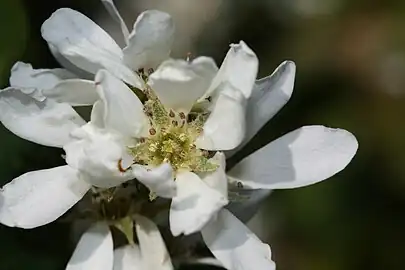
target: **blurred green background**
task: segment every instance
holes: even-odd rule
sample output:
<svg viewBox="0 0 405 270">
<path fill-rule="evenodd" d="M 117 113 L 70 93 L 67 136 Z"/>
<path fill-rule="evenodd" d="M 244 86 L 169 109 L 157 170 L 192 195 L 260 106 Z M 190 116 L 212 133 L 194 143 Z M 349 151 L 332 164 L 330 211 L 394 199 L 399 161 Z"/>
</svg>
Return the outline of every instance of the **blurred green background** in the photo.
<svg viewBox="0 0 405 270">
<path fill-rule="evenodd" d="M 261 233 L 272 246 L 273 256 L 279 270 L 322 270 L 403 269 L 405 249 L 405 101 L 405 1 L 327 0 L 248 0 L 181 0 L 157 1 L 115 0 L 129 26 L 138 14 L 149 7 L 171 12 L 177 24 L 176 42 L 173 52 L 174 57 L 184 57 L 189 51 L 196 55 L 210 55 L 220 64 L 231 42 L 243 40 L 256 52 L 260 61 L 260 77 L 268 75 L 285 59 L 294 60 L 297 66 L 296 86 L 292 98 L 285 107 L 257 136 L 249 151 L 303 125 L 318 124 L 346 129 L 355 134 L 360 144 L 359 151 L 351 164 L 342 172 L 325 182 L 301 189 L 276 191 L 268 199 L 262 210 Z M 2 0 L 0 4 L 1 23 L 0 28 L 0 76 L 3 88 L 8 85 L 9 71 L 14 62 L 19 60 L 32 63 L 35 68 L 50 68 L 58 66 L 40 35 L 40 25 L 59 7 L 70 7 L 82 12 L 100 24 L 114 36 L 118 36 L 118 26 L 114 24 L 98 0 L 56 0 L 52 1 Z M 63 269 L 73 250 L 68 224 L 55 223 L 35 230 L 11 229 L 0 225 L 0 270 L 41 269 L 46 270 Z M 2 184 L 27 171 L 55 166 L 63 163 L 62 150 L 39 146 L 16 137 L 0 126 L 0 179 Z"/>
</svg>

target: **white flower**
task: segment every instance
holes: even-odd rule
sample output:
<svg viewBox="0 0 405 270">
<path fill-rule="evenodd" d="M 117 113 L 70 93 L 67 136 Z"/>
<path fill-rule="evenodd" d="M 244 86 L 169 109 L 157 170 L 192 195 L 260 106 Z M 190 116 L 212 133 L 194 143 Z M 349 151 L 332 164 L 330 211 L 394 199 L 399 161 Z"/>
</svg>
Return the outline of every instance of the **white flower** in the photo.
<svg viewBox="0 0 405 270">
<path fill-rule="evenodd" d="M 218 151 L 212 158 L 206 158 L 203 149 L 211 151 L 232 149 L 242 142 L 245 131 L 245 106 L 250 94 L 257 72 L 257 57 L 243 42 L 237 45 L 232 45 L 219 71 L 211 58 L 199 57 L 190 62 L 183 60 L 168 60 L 162 63 L 157 70 L 148 77 L 144 89 L 148 101 L 143 105 L 131 89 L 120 80 L 104 70 L 99 71 L 96 77 L 96 87 L 101 100 L 94 105 L 91 122 L 74 133 L 79 134 L 73 142 L 64 147 L 67 154 L 67 163 L 92 179 L 103 183 L 87 181 L 98 187 L 110 187 L 120 183 L 110 174 L 101 173 L 107 178 L 102 178 L 97 167 L 112 168 L 119 162 L 131 159 L 123 152 L 125 146 L 131 147 L 135 165 L 125 162 L 133 175 L 156 195 L 162 197 L 172 198 L 169 221 L 172 233 L 176 236 L 182 233 L 189 234 L 199 231 L 227 202 L 227 180 L 225 174 L 225 155 Z M 112 140 L 118 142 L 115 152 L 107 153 L 107 146 L 113 144 Z M 203 107 L 195 111 L 190 111 L 197 101 Z M 106 166 L 104 155 L 108 156 L 110 166 Z M 221 134 L 233 130 L 226 138 Z M 207 110 L 211 111 L 208 118 L 204 120 Z M 175 182 L 170 170 L 171 166 L 174 170 Z M 114 174 L 122 174 L 115 168 Z M 152 173 L 147 174 L 148 170 L 153 168 Z M 190 120 L 188 116 L 196 118 Z M 211 101 L 206 100 L 209 96 Z"/>
<path fill-rule="evenodd" d="M 66 270 L 81 270 L 86 269 L 109 270 L 127 270 L 131 269 L 150 270 L 169 270 L 173 269 L 170 257 L 158 229 L 154 223 L 145 217 L 137 216 L 135 220 L 136 231 L 139 244 L 127 245 L 113 250 L 113 238 L 107 223 L 100 222 L 94 225 L 83 234 L 72 256 L 67 265 Z"/>
<path fill-rule="evenodd" d="M 219 70 L 211 58 L 199 57 L 191 61 L 166 59 L 169 55 L 174 29 L 170 15 L 156 11 L 145 11 L 137 20 L 131 35 L 111 1 L 103 0 L 104 4 L 121 25 L 127 45 L 123 50 L 103 30 L 82 14 L 69 9 L 59 9 L 43 24 L 42 33 L 51 50 L 62 63 L 81 72 L 96 73 L 95 84 L 75 78 L 64 71 L 60 74 L 54 70 L 34 70 L 28 65 L 17 63 L 13 77 L 26 78 L 27 85 L 21 84 L 21 79 L 10 80 L 11 87 L 0 91 L 0 119 L 5 126 L 19 136 L 38 143 L 65 148 L 68 165 L 24 174 L 5 186 L 1 193 L 0 221 L 9 226 L 32 228 L 55 220 L 81 199 L 92 186 L 113 198 L 115 190 L 110 194 L 110 189 L 134 178 L 149 188 L 153 195 L 172 199 L 169 214 L 170 229 L 174 236 L 201 231 L 207 246 L 221 263 L 229 270 L 253 269 L 275 269 L 269 246 L 264 244 L 224 207 L 228 204 L 228 182 L 232 192 L 260 189 L 294 188 L 312 184 L 328 178 L 344 168 L 357 151 L 357 142 L 354 136 L 345 130 L 328 128 L 321 126 L 306 126 L 292 132 L 269 144 L 242 160 L 226 174 L 225 156 L 229 157 L 246 144 L 261 128 L 288 100 L 292 94 L 295 72 L 295 63 L 286 61 L 269 77 L 256 81 L 258 62 L 256 55 L 244 42 L 232 44 Z M 70 106 L 94 104 L 91 119 L 87 125 Z M 101 238 L 104 254 L 113 253 L 108 229 Z M 103 266 L 111 269 L 112 255 L 105 255 Z M 134 259 L 138 251 L 124 249 L 123 253 Z M 79 244 L 77 255 L 72 257 L 73 263 L 82 252 Z M 152 74 L 144 70 L 158 66 Z M 83 93 L 77 90 L 84 84 Z M 89 263 L 99 263 L 90 258 Z M 250 198 L 255 203 L 260 199 Z"/>
</svg>

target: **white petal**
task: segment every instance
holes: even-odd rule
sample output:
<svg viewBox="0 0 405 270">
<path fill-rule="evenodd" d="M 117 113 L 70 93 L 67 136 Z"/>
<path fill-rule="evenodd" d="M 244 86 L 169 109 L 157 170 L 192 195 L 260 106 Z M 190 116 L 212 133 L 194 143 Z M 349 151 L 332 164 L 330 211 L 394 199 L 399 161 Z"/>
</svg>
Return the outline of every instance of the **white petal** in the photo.
<svg viewBox="0 0 405 270">
<path fill-rule="evenodd" d="M 226 269 L 233 270 L 249 270 L 253 269 L 258 270 L 275 270 L 275 264 L 271 259 L 271 252 L 270 247 L 262 242 L 241 222 L 226 209 L 222 209 L 218 214 L 217 219 L 210 222 L 202 229 L 202 236 L 207 246 L 214 255 L 223 265 Z"/>
<path fill-rule="evenodd" d="M 91 186 L 78 179 L 76 171 L 68 166 L 62 166 L 50 169 L 28 172 L 16 178 L 10 183 L 6 184 L 0 192 L 4 204 L 0 208 L 0 222 L 6 225 L 24 228 L 33 228 L 47 224 L 55 220 L 68 210 L 81 199 Z"/>
<path fill-rule="evenodd" d="M 113 0 L 101 0 L 107 10 L 113 19 L 119 23 L 121 28 L 122 33 L 126 44 L 128 44 L 129 31 L 124 21 L 119 12 L 115 6 Z"/>
<path fill-rule="evenodd" d="M 213 110 L 204 125 L 202 134 L 196 139 L 196 146 L 199 148 L 209 150 L 229 150 L 238 146 L 243 140 L 245 133 L 245 114 L 246 100 L 243 94 L 238 89 L 233 88 L 231 84 L 225 83 L 220 86 L 221 89 L 218 97 L 215 103 Z"/>
<path fill-rule="evenodd" d="M 227 153 L 227 157 L 229 157 L 251 140 L 262 127 L 287 103 L 291 96 L 293 91 L 296 67 L 293 61 L 286 61 L 281 64 L 277 68 L 271 75 L 256 81 L 255 85 L 252 92 L 252 95 L 248 101 L 246 112 L 246 135 L 242 144 L 236 149 Z"/>
<path fill-rule="evenodd" d="M 66 162 L 72 167 L 78 170 L 83 179 L 93 185 L 99 187 L 107 188 L 119 185 L 126 181 L 133 179 L 132 173 L 130 169 L 125 167 L 123 160 L 131 159 L 128 153 L 123 139 L 119 134 L 105 131 L 96 127 L 91 123 L 89 123 L 72 133 L 72 142 L 64 146 L 66 154 Z"/>
<path fill-rule="evenodd" d="M 199 57 L 190 62 L 183 60 L 175 60 L 171 59 L 164 62 L 158 68 L 149 78 L 148 83 L 155 92 L 162 103 L 168 108 L 187 113 L 190 111 L 194 103 L 205 93 L 209 86 L 218 69 L 213 59 L 206 57 Z"/>
<path fill-rule="evenodd" d="M 100 68 L 105 68 L 119 78 L 139 88 L 143 87 L 142 86 L 140 79 L 127 67 L 122 63 L 123 54 L 121 50 L 114 40 L 102 29 L 83 14 L 68 8 L 61 8 L 54 12 L 43 24 L 41 29 L 43 38 L 47 41 L 51 48 L 58 51 L 62 56 L 75 65 L 86 71 L 95 74 Z"/>
<path fill-rule="evenodd" d="M 247 188 L 281 189 L 302 187 L 316 183 L 332 176 L 345 168 L 351 160 L 357 151 L 358 145 L 356 138 L 346 130 L 327 128 L 323 126 L 306 126 L 289 133 L 274 141 L 244 159 L 228 172 L 229 176 L 237 178 Z"/>
<path fill-rule="evenodd" d="M 176 194 L 176 189 L 177 187 L 174 181 L 173 176 L 173 170 L 169 163 L 164 163 L 158 167 L 150 169 L 144 166 L 136 165 L 132 166 L 133 176 L 146 186 L 159 197 L 170 198 L 174 197 Z"/>
<path fill-rule="evenodd" d="M 177 174 L 176 180 L 177 188 L 177 195 L 172 200 L 169 217 L 171 231 L 174 237 L 183 234 L 187 235 L 199 231 L 220 209 L 228 203 L 228 200 L 221 193 L 205 184 L 197 175 L 191 172 L 182 172 Z"/>
<path fill-rule="evenodd" d="M 86 79 L 94 79 L 94 74 L 84 70 L 85 69 L 80 68 L 72 63 L 64 56 L 58 51 L 57 47 L 53 46 L 53 45 L 48 43 L 48 47 L 49 47 L 51 53 L 57 61 L 61 66 L 77 75 L 81 78 Z"/>
<path fill-rule="evenodd" d="M 222 83 L 226 82 L 230 84 L 242 92 L 245 98 L 249 98 L 251 94 L 254 83 L 256 79 L 258 68 L 258 61 L 257 57 L 253 51 L 242 41 L 238 44 L 230 44 L 231 47 L 226 56 L 223 62 L 217 75 L 214 79 L 210 87 L 205 96 L 211 95 Z"/>
<path fill-rule="evenodd" d="M 210 158 L 210 162 L 214 163 L 219 165 L 218 169 L 215 172 L 206 174 L 202 177 L 203 182 L 207 184 L 211 188 L 216 190 L 222 194 L 224 198 L 228 198 L 228 182 L 227 177 L 225 172 L 226 166 L 226 159 L 224 154 L 220 152 L 217 152 L 211 160 Z"/>
<path fill-rule="evenodd" d="M 91 105 L 95 103 L 99 97 L 96 91 L 95 85 L 93 81 L 80 79 L 70 79 L 68 80 L 64 80 L 60 82 L 50 89 L 46 89 L 42 91 L 43 95 L 56 101 L 62 103 L 67 103 L 73 106 L 82 106 Z"/>
<path fill-rule="evenodd" d="M 145 269 L 162 270 L 169 270 L 174 269 L 170 259 L 170 256 L 166 248 L 165 244 L 157 226 L 150 220 L 145 217 L 138 215 L 135 220 L 136 222 L 136 230 L 139 243 L 143 260 L 145 264 Z"/>
<path fill-rule="evenodd" d="M 76 76 L 67 70 L 63 69 L 33 69 L 31 65 L 26 63 L 20 62 L 16 62 L 11 69 L 10 84 L 11 87 L 14 87 L 19 89 L 26 94 L 31 94 L 31 96 L 40 101 L 43 101 L 45 98 L 41 94 L 40 90 L 53 88 L 56 84 L 63 80 L 75 78 Z"/>
<path fill-rule="evenodd" d="M 55 101 L 47 99 L 42 102 L 40 102 L 17 89 L 7 88 L 0 91 L 0 119 L 3 125 L 16 135 L 27 140 L 40 144 L 50 146 L 61 147 L 70 141 L 69 133 L 86 122 L 67 104 L 57 103 Z"/>
<path fill-rule="evenodd" d="M 169 14 L 155 10 L 147 10 L 139 15 L 134 25 L 134 27 L 129 37 L 129 45 L 123 50 L 124 54 L 124 62 L 135 71 L 141 68 L 149 69 L 150 68 L 156 68 L 162 61 L 166 60 L 169 56 L 174 37 L 174 31 L 175 29 L 173 21 Z"/>
<path fill-rule="evenodd" d="M 90 122 L 95 126 L 99 128 L 105 128 L 104 117 L 105 113 L 104 108 L 105 110 L 103 102 L 101 100 L 97 100 L 99 101 L 95 102 L 92 108 L 90 119 Z"/>
<path fill-rule="evenodd" d="M 103 223 L 98 223 L 92 226 L 89 230 L 84 233 L 79 242 L 65 270 L 84 270 L 86 269 L 109 270 L 113 269 L 113 241 L 111 233 L 107 225 Z"/>
<path fill-rule="evenodd" d="M 204 265 L 208 266 L 223 267 L 223 266 L 220 261 L 214 258 L 210 257 L 204 257 L 206 258 L 201 258 L 193 260 L 188 261 L 187 264 L 191 264 Z"/>
<path fill-rule="evenodd" d="M 139 247 L 137 245 L 131 246 L 132 245 L 127 245 L 114 250 L 114 263 L 113 270 L 145 270 L 141 256 Z"/>
<path fill-rule="evenodd" d="M 121 81 L 105 70 L 100 70 L 97 74 L 95 79 L 96 83 L 97 91 L 101 99 L 104 103 L 104 108 L 105 114 L 104 119 L 106 128 L 110 128 L 115 130 L 128 137 L 137 137 L 148 136 L 149 125 L 149 121 L 143 110 L 143 105 L 134 92 Z"/>
</svg>

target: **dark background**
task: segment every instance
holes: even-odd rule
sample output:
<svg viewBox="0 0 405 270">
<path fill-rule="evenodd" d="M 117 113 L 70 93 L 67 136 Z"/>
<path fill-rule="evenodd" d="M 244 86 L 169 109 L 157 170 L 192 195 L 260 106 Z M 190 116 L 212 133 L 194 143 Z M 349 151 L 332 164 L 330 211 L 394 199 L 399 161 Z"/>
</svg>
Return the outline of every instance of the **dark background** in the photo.
<svg viewBox="0 0 405 270">
<path fill-rule="evenodd" d="M 115 1 L 130 27 L 139 13 L 148 7 L 171 12 L 177 24 L 176 43 L 173 50 L 173 57 L 184 57 L 189 51 L 196 55 L 210 55 L 220 64 L 231 42 L 245 41 L 258 55 L 260 62 L 260 77 L 268 75 L 286 58 L 297 63 L 296 86 L 291 100 L 285 107 L 257 136 L 249 151 L 303 125 L 318 124 L 347 129 L 356 135 L 360 145 L 359 150 L 353 161 L 345 170 L 329 180 L 313 186 L 292 190 L 276 191 L 271 195 L 262 209 L 259 234 L 271 245 L 278 270 L 342 270 L 403 269 L 405 247 L 405 99 L 405 1 L 300 0 L 268 1 L 222 0 Z M 82 12 L 110 31 L 114 37 L 119 35 L 117 25 L 113 23 L 98 0 L 66 0 L 62 1 L 2 0 L 0 4 L 0 77 L 3 88 L 8 85 L 9 71 L 14 62 L 19 60 L 32 63 L 35 68 L 58 68 L 40 34 L 40 25 L 59 7 L 70 7 Z M 68 224 L 54 223 L 34 230 L 24 230 L 0 226 L 0 269 L 39 269 L 46 270 L 63 269 L 73 250 Z M 22 140 L 0 126 L 0 183 L 6 183 L 24 172 L 63 164 L 62 150 L 44 147 Z"/>
</svg>

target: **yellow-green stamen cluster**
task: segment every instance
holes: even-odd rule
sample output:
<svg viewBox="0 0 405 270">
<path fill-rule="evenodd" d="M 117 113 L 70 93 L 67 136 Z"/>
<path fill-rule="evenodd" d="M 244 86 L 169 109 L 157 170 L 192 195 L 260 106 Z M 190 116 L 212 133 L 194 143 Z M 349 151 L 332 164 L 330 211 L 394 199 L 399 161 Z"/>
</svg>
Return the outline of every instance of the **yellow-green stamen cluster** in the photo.
<svg viewBox="0 0 405 270">
<path fill-rule="evenodd" d="M 193 113 L 187 115 L 183 112 L 176 112 L 173 110 L 168 111 L 162 104 L 154 93 L 152 89 L 148 88 L 145 92 L 148 99 L 144 105 L 146 114 L 150 120 L 151 127 L 149 131 L 150 136 L 141 140 L 135 147 L 130 148 L 136 163 L 154 166 L 157 166 L 165 162 L 170 163 L 174 170 L 184 170 L 196 172 L 206 172 L 215 171 L 218 166 L 208 160 L 208 152 L 200 149 L 196 148 L 194 142 L 202 131 L 202 128 L 207 116 L 203 112 Z"/>
</svg>

